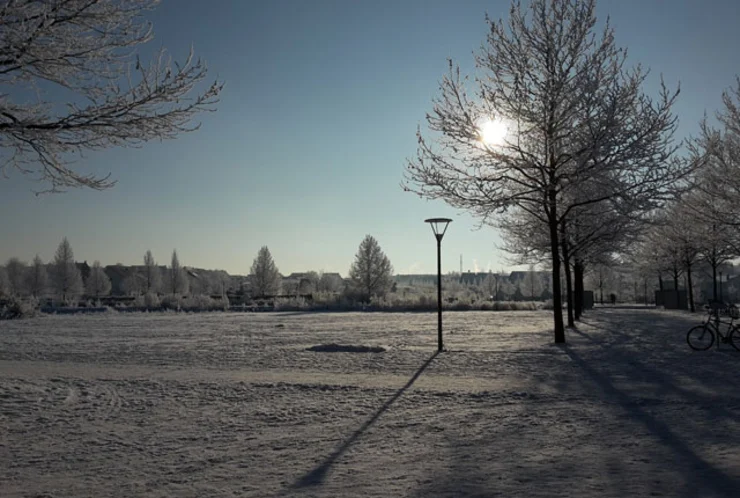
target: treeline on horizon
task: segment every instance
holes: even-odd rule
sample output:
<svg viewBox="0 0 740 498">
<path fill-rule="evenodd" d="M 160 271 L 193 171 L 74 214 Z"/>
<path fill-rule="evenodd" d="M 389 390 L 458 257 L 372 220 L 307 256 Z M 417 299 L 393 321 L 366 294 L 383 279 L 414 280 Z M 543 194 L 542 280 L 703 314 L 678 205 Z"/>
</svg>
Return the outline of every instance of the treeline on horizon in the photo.
<svg viewBox="0 0 740 498">
<path fill-rule="evenodd" d="M 436 279 L 416 275 L 394 278 L 392 265 L 374 237 L 367 235 L 360 245 L 346 279 L 337 273 L 314 272 L 294 273 L 286 277 L 281 275 L 267 247 L 260 248 L 247 277 L 233 278 L 225 271 L 188 268 L 181 264 L 176 249 L 172 254 L 169 265 L 160 265 L 148 249 L 144 255 L 142 265 L 126 266 L 120 264 L 103 266 L 96 260 L 92 265 L 76 262 L 71 244 L 66 237 L 60 243 L 51 262 L 45 263 L 37 254 L 30 263 L 13 256 L 0 269 L 0 300 L 22 304 L 26 308 L 50 308 L 101 307 L 107 304 L 146 309 L 173 309 L 216 310 L 252 302 L 267 303 L 273 308 L 322 309 L 436 309 Z M 450 275 L 444 277 L 445 306 L 454 309 L 535 309 L 535 305 L 520 306 L 484 303 L 496 301 L 543 301 L 551 297 L 547 277 L 533 269 L 517 278 L 502 273 Z"/>
</svg>

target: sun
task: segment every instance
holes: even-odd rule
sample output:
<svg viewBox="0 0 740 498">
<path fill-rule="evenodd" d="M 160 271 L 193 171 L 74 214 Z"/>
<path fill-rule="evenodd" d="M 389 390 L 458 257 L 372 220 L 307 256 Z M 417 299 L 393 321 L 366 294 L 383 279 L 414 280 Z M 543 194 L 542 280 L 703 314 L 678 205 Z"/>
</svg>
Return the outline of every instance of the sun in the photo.
<svg viewBox="0 0 740 498">
<path fill-rule="evenodd" d="M 494 119 L 486 119 L 479 127 L 479 133 L 480 139 L 484 144 L 489 146 L 500 145 L 503 143 L 508 131 L 505 123 L 501 119 L 498 118 Z"/>
</svg>

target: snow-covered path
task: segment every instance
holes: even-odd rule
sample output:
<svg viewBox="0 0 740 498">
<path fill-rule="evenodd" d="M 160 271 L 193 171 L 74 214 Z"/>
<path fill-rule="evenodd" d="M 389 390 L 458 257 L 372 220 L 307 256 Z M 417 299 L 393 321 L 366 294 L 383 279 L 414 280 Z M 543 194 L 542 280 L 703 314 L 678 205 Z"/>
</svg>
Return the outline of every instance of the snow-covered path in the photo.
<svg viewBox="0 0 740 498">
<path fill-rule="evenodd" d="M 740 496 L 740 376 L 735 374 L 740 358 L 728 345 L 702 353 L 691 352 L 685 342 L 685 331 L 701 317 L 651 310 L 607 309 L 590 312 L 578 330 L 568 330 L 568 346 L 553 346 L 549 312 L 469 312 L 444 314 L 447 352 L 437 355 L 435 314 L 137 314 L 45 317 L 23 322 L 0 322 L 0 495 L 9 497 L 134 496 L 562 496 Z M 321 353 L 306 351 L 309 346 L 330 343 L 381 345 L 389 349 L 383 353 Z"/>
</svg>

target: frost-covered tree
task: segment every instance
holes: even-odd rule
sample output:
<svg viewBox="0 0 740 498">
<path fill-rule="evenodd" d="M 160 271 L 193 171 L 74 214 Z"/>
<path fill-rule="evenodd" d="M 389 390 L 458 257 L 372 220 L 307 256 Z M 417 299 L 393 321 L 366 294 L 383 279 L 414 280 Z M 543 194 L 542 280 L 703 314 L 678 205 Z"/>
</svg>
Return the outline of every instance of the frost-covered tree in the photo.
<svg viewBox="0 0 740 498">
<path fill-rule="evenodd" d="M 252 277 L 252 293 L 254 297 L 259 297 L 275 295 L 279 292 L 281 283 L 281 277 L 269 250 L 267 246 L 263 246 L 259 251 L 250 269 L 250 274 Z"/>
<path fill-rule="evenodd" d="M 46 266 L 38 255 L 36 255 L 27 273 L 27 280 L 26 287 L 28 291 L 33 297 L 40 298 L 46 294 L 48 287 L 48 278 Z"/>
<path fill-rule="evenodd" d="M 682 199 L 677 208 L 678 212 L 677 217 L 669 215 L 671 219 L 666 223 L 674 229 L 672 234 L 664 235 L 661 239 L 672 238 L 696 250 L 700 260 L 710 267 L 713 284 L 712 299 L 719 300 L 717 274 L 722 264 L 740 255 L 740 235 L 738 231 L 740 224 L 740 209 L 734 203 L 740 200 L 739 195 L 734 202 L 729 194 L 733 179 L 715 178 L 717 162 L 710 157 L 696 184 L 696 188 Z M 740 174 L 740 164 L 738 168 L 735 174 Z"/>
<path fill-rule="evenodd" d="M 690 144 L 693 155 L 704 163 L 697 187 L 704 195 L 691 198 L 692 204 L 697 213 L 701 215 L 707 223 L 722 227 L 730 227 L 737 229 L 740 225 L 740 77 L 737 77 L 736 86 L 722 94 L 723 108 L 715 114 L 720 126 L 714 127 L 705 118 L 701 124 L 701 135 Z"/>
<path fill-rule="evenodd" d="M 585 205 L 570 211 L 568 217 L 562 219 L 559 226 L 562 279 L 566 294 L 568 318 L 568 325 L 573 327 L 582 314 L 584 294 L 584 277 L 589 266 L 610 263 L 614 255 L 626 250 L 640 232 L 644 224 L 646 214 L 635 203 L 609 201 Z M 503 249 L 516 257 L 512 260 L 517 264 L 533 263 L 546 264 L 549 258 L 550 246 L 547 226 L 541 220 L 525 210 L 511 209 L 507 217 L 496 222 L 504 238 Z"/>
<path fill-rule="evenodd" d="M 321 292 L 328 292 L 333 293 L 342 292 L 344 285 L 344 283 L 341 277 L 336 274 L 331 273 L 327 273 L 323 272 L 319 272 L 319 279 L 317 285 L 317 290 Z"/>
<path fill-rule="evenodd" d="M 596 297 L 603 306 L 604 303 L 604 294 L 606 290 L 607 294 L 615 285 L 616 277 L 612 264 L 605 263 L 601 263 L 593 266 L 589 275 L 589 283 L 593 288 L 597 289 L 598 293 Z"/>
<path fill-rule="evenodd" d="M 8 291 L 11 296 L 19 296 L 25 293 L 26 283 L 27 264 L 15 257 L 11 257 L 7 262 L 5 267 L 8 279 Z"/>
<path fill-rule="evenodd" d="M 173 250 L 171 261 L 171 264 L 168 270 L 168 292 L 169 292 L 175 295 L 183 295 L 188 293 L 189 287 L 189 282 L 185 271 L 179 261 L 176 250 Z"/>
<path fill-rule="evenodd" d="M 497 294 L 498 288 L 498 279 L 496 275 L 492 273 L 489 273 L 482 282 L 481 287 L 482 291 L 487 299 L 494 299 Z"/>
<path fill-rule="evenodd" d="M 534 265 L 530 265 L 526 274 L 525 273 L 522 291 L 530 300 L 535 300 L 540 298 L 544 289 L 542 278 L 540 274 L 535 269 Z"/>
<path fill-rule="evenodd" d="M 712 233 L 712 229 L 703 223 L 702 216 L 693 209 L 691 199 L 703 193 L 697 189 L 694 193 L 688 194 L 682 200 L 667 207 L 662 213 L 661 223 L 653 228 L 647 239 L 653 255 L 660 260 L 660 271 L 665 271 L 673 278 L 674 288 L 677 292 L 680 275 L 685 274 L 690 310 L 695 312 L 694 293 L 694 267 L 698 264 L 702 253 L 711 255 L 712 240 L 706 237 Z"/>
<path fill-rule="evenodd" d="M 381 249 L 376 239 L 370 235 L 366 235 L 360 245 L 354 261 L 349 270 L 349 277 L 352 288 L 362 300 L 367 300 L 373 296 L 383 296 L 390 290 L 393 283 L 393 268 L 390 261 Z"/>
<path fill-rule="evenodd" d="M 99 261 L 94 261 L 86 283 L 86 291 L 89 296 L 97 298 L 108 295 L 111 290 L 111 281 L 101 266 Z"/>
<path fill-rule="evenodd" d="M 314 271 L 309 271 L 300 279 L 297 290 L 298 294 L 308 294 L 312 293 L 318 289 L 319 277 L 318 273 Z"/>
<path fill-rule="evenodd" d="M 138 296 L 143 294 L 145 289 L 144 279 L 138 271 L 134 270 L 124 277 L 124 278 L 121 284 L 121 289 L 125 295 L 132 296 Z"/>
<path fill-rule="evenodd" d="M 516 207 L 539 219 L 546 228 L 552 274 L 555 342 L 565 342 L 560 275 L 561 223 L 577 208 L 616 199 L 638 204 L 645 210 L 658 206 L 691 169 L 689 165 L 673 160 L 676 119 L 670 111 L 678 92 L 670 92 L 663 84 L 656 100 L 641 93 L 647 73 L 640 67 L 626 69 L 626 51 L 615 45 L 613 30 L 607 20 L 601 33 L 597 34 L 596 0 L 530 0 L 528 7 L 513 1 L 508 22 L 490 21 L 488 38 L 475 60 L 478 71 L 474 95 L 468 92 L 469 81 L 452 62 L 427 121 L 435 139 L 418 136 L 418 156 L 407 164 L 404 187 L 428 199 L 443 199 L 449 204 L 470 213 L 489 225 Z"/>
<path fill-rule="evenodd" d="M 158 267 L 150 250 L 147 250 L 144 257 L 144 266 L 143 270 L 144 290 L 145 293 L 156 293 L 160 291 L 162 283 L 160 268 Z"/>
<path fill-rule="evenodd" d="M 88 151 L 123 146 L 138 146 L 146 141 L 176 138 L 178 134 L 199 128 L 191 122 L 197 113 L 213 109 L 223 85 L 217 81 L 197 94 L 195 89 L 206 76 L 206 65 L 191 54 L 183 63 L 175 63 L 161 48 L 149 63 L 140 60 L 137 48 L 153 39 L 152 25 L 144 17 L 160 0 L 16 0 L 0 2 L 0 84 L 5 90 L 0 98 L 0 172 L 6 173 L 11 169 L 34 175 L 53 191 L 82 186 L 97 189 L 109 188 L 115 183 L 106 176 L 89 175 L 71 168 L 74 161 Z M 61 90 L 65 96 L 63 101 L 55 101 L 51 95 L 62 95 L 56 90 Z"/>
<path fill-rule="evenodd" d="M 57 297 L 65 304 L 72 304 L 83 294 L 83 283 L 81 273 L 74 261 L 74 254 L 68 239 L 65 237 L 56 250 L 54 261 L 52 267 L 52 284 Z"/>
<path fill-rule="evenodd" d="M 225 296 L 231 285 L 231 278 L 226 271 L 220 270 L 213 273 L 210 278 L 211 286 L 211 290 L 215 293 Z"/>
</svg>

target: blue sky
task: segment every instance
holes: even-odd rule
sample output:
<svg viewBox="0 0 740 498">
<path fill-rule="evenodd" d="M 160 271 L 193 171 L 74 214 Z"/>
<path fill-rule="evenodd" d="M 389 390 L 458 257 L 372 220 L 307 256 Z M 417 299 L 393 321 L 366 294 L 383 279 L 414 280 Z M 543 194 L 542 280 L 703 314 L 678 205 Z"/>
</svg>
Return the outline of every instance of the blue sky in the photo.
<svg viewBox="0 0 740 498">
<path fill-rule="evenodd" d="M 0 203 L 5 214 L 0 242 L 0 262 L 14 255 L 29 261 L 36 253 L 48 261 L 62 237 L 68 236 L 78 260 L 139 264 L 149 248 L 160 263 L 166 263 L 175 247 L 183 265 L 224 269 L 233 274 L 246 274 L 261 245 L 268 245 L 282 273 L 322 269 L 346 274 L 364 234 L 375 235 L 398 273 L 436 272 L 436 248 L 430 228 L 422 223 L 427 217 L 446 216 L 454 219 L 443 242 L 443 272 L 458 270 L 461 253 L 465 271 L 510 268 L 495 232 L 489 228 L 475 230 L 475 220 L 438 202 L 423 201 L 399 187 L 406 159 L 415 155 L 415 131 L 430 108 L 449 56 L 470 70 L 473 53 L 486 38 L 485 12 L 495 18 L 508 15 L 509 0 L 365 0 L 248 0 L 167 0 L 151 15 L 156 35 L 152 48 L 165 47 L 182 60 L 192 43 L 197 55 L 207 60 L 211 77 L 227 81 L 217 113 L 201 116 L 202 129 L 173 141 L 150 143 L 140 149 L 116 149 L 90 155 L 79 164 L 86 170 L 111 174 L 119 182 L 114 189 L 101 192 L 73 190 L 61 195 L 34 196 L 31 191 L 40 187 L 16 173 L 0 181 Z M 653 71 L 646 92 L 654 94 L 660 73 L 671 87 L 681 81 L 682 92 L 675 110 L 680 119 L 679 138 L 694 133 L 705 111 L 711 114 L 720 106 L 722 90 L 732 85 L 740 67 L 739 3 L 735 0 L 601 0 L 598 9 L 600 19 L 610 14 L 619 45 L 628 47 L 631 63 L 647 65 Z"/>
</svg>

